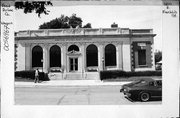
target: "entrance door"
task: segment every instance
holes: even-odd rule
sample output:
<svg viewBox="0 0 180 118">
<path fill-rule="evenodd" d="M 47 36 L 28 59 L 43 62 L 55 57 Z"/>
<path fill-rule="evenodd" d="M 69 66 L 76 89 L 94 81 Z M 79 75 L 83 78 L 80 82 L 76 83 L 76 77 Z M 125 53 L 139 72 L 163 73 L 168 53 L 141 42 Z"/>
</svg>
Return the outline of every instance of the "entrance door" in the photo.
<svg viewBox="0 0 180 118">
<path fill-rule="evenodd" d="M 70 72 L 77 71 L 78 69 L 78 58 L 69 58 L 70 66 Z"/>
</svg>

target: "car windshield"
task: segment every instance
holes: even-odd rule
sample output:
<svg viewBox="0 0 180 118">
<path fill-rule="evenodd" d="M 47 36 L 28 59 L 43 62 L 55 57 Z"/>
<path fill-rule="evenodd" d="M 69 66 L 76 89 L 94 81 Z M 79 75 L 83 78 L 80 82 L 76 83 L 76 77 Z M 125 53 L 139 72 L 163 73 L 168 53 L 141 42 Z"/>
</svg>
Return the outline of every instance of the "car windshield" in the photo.
<svg viewBox="0 0 180 118">
<path fill-rule="evenodd" d="M 157 80 L 156 82 L 158 86 L 162 86 L 162 81 L 161 80 Z"/>
<path fill-rule="evenodd" d="M 151 86 L 155 86 L 155 82 L 153 81 L 151 82 L 149 82 L 150 87 Z"/>
<path fill-rule="evenodd" d="M 135 82 L 135 86 L 142 86 L 147 84 L 148 83 L 144 80 L 142 80 L 138 81 L 136 84 Z"/>
<path fill-rule="evenodd" d="M 162 84 L 161 80 L 157 80 L 149 82 L 149 85 L 152 86 L 162 86 Z"/>
</svg>

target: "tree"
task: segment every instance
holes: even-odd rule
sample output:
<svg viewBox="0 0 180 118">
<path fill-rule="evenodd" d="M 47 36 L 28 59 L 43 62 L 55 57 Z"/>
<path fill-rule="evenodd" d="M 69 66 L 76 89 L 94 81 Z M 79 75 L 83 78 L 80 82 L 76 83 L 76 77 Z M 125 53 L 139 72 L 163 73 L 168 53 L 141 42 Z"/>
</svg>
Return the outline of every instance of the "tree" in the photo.
<svg viewBox="0 0 180 118">
<path fill-rule="evenodd" d="M 162 52 L 160 51 L 156 51 L 155 54 L 155 63 L 156 63 L 162 60 Z"/>
<path fill-rule="evenodd" d="M 92 28 L 90 23 L 87 23 L 87 24 L 82 27 L 84 28 Z"/>
<path fill-rule="evenodd" d="M 61 15 L 61 17 L 59 18 L 54 19 L 49 22 L 45 23 L 44 23 L 38 27 L 40 28 L 38 29 L 53 29 L 66 28 L 70 28 L 70 27 L 68 23 L 69 19 L 67 16 Z"/>
<path fill-rule="evenodd" d="M 44 23 L 38 27 L 40 28 L 38 29 L 54 29 L 69 28 L 82 28 L 82 21 L 83 22 L 81 18 L 76 16 L 76 14 L 72 14 L 70 17 L 62 15 L 60 16 L 62 17 L 56 18 L 48 22 Z M 84 26 L 83 27 L 84 28 L 91 28 L 91 24 L 89 23 L 88 23 Z"/>
<path fill-rule="evenodd" d="M 71 14 L 73 15 L 69 17 L 69 26 L 73 27 L 71 28 L 82 27 L 82 19 L 81 18 L 76 16 L 76 14 Z"/>
<path fill-rule="evenodd" d="M 19 2 L 15 2 L 15 9 L 24 9 L 24 13 L 28 14 L 26 13 L 32 13 L 34 10 L 38 15 L 39 18 L 40 16 L 40 15 L 44 13 L 46 15 L 48 15 L 48 11 L 49 12 L 46 8 L 46 6 L 50 6 L 51 5 L 52 7 L 52 3 L 49 1 L 31 1 L 33 2 L 29 1 L 17 1 Z"/>
<path fill-rule="evenodd" d="M 49 22 L 43 24 L 39 26 L 39 29 L 50 29 L 67 28 L 77 28 L 77 27 L 81 28 L 82 26 L 82 20 L 81 18 L 76 16 L 76 14 L 72 14 L 72 16 L 70 17 L 62 15 L 60 16 L 62 17 L 54 19 Z M 54 5 L 50 2 L 52 1 L 17 1 L 19 2 L 15 2 L 15 9 L 23 9 L 25 14 L 30 13 L 34 12 L 33 11 L 38 14 L 38 17 L 40 17 L 40 15 L 44 13 L 46 15 L 48 15 L 50 11 L 49 12 L 46 8 L 46 6 L 51 6 L 49 5 L 53 6 Z M 87 23 L 87 24 L 82 27 L 84 28 L 91 28 L 91 24 L 89 23 Z"/>
</svg>

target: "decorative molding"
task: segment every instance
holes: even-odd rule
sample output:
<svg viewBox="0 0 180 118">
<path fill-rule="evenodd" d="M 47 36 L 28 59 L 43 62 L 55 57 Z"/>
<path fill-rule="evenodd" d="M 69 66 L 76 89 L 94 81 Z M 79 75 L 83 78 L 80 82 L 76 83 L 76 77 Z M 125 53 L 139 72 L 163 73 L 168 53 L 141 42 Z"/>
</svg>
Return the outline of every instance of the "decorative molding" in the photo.
<svg viewBox="0 0 180 118">
<path fill-rule="evenodd" d="M 71 45 L 75 45 L 79 47 L 80 46 L 78 42 L 67 42 L 67 45 L 68 49 Z"/>
<path fill-rule="evenodd" d="M 36 46 L 40 46 L 43 50 L 43 44 L 38 43 L 35 43 L 31 44 L 31 50 Z"/>
<path fill-rule="evenodd" d="M 25 47 L 26 46 L 25 43 L 20 43 L 22 47 Z"/>
<path fill-rule="evenodd" d="M 43 44 L 43 47 L 48 48 L 50 46 L 47 42 L 46 44 Z"/>
<path fill-rule="evenodd" d="M 86 45 L 86 43 L 84 42 L 79 42 L 79 44 L 78 42 L 79 46 Z"/>
<path fill-rule="evenodd" d="M 62 46 L 67 46 L 67 43 L 61 43 Z"/>
<path fill-rule="evenodd" d="M 105 45 L 105 42 L 96 42 L 97 46 L 101 46 Z"/>
<path fill-rule="evenodd" d="M 31 47 L 32 44 L 30 43 L 25 43 L 24 45 L 27 47 Z"/>
</svg>

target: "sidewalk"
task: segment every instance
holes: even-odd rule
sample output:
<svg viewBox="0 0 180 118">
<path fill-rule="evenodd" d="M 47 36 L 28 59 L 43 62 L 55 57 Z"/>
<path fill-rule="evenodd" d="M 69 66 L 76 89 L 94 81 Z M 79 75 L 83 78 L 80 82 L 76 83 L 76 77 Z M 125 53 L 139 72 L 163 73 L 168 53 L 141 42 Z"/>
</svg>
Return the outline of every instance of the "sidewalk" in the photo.
<svg viewBox="0 0 180 118">
<path fill-rule="evenodd" d="M 44 81 L 40 83 L 28 82 L 15 82 L 15 87 L 27 87 L 42 86 L 57 86 L 55 87 L 62 86 L 97 86 L 102 85 L 100 86 L 107 85 L 122 85 L 130 82 L 104 82 L 100 80 L 52 80 L 50 81 Z"/>
</svg>

